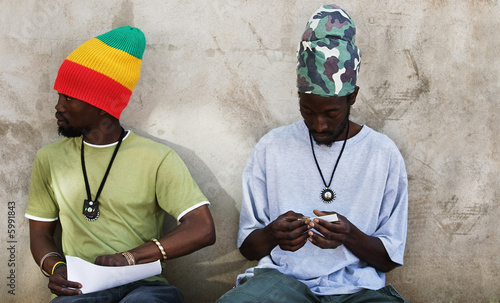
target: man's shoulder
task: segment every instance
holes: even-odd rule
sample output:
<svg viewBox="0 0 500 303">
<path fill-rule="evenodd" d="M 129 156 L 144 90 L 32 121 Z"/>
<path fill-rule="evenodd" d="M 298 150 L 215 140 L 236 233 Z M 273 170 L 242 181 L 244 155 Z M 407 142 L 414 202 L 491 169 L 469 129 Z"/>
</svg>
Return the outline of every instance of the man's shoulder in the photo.
<svg viewBox="0 0 500 303">
<path fill-rule="evenodd" d="M 280 126 L 275 128 L 271 130 L 267 133 L 259 140 L 259 144 L 269 145 L 270 144 L 280 144 L 284 142 L 290 142 L 291 139 L 296 137 L 302 130 L 306 126 L 301 127 L 304 122 L 302 121 L 298 121 L 291 124 Z"/>
<path fill-rule="evenodd" d="M 163 161 L 168 158 L 171 161 L 175 161 L 175 159 L 180 159 L 180 157 L 176 151 L 172 148 L 164 143 L 148 137 L 131 132 L 130 137 L 129 136 L 130 141 L 123 145 L 123 149 L 128 153 L 130 153 L 137 157 L 141 157 L 143 161 L 150 162 L 154 162 Z"/>
<path fill-rule="evenodd" d="M 358 134 L 360 135 L 356 142 L 360 143 L 359 147 L 363 147 L 367 149 L 372 153 L 376 153 L 379 152 L 386 155 L 395 154 L 399 155 L 401 154 L 395 142 L 386 134 L 373 129 L 365 125 L 364 124 L 362 131 Z"/>
<path fill-rule="evenodd" d="M 81 138 L 64 138 L 58 140 L 54 142 L 49 143 L 40 148 L 37 153 L 39 155 L 52 155 L 57 154 L 58 151 L 67 150 L 68 148 L 72 148 L 76 146 L 76 140 L 81 140 Z"/>
<path fill-rule="evenodd" d="M 155 149 L 159 151 L 163 151 L 168 152 L 173 151 L 170 147 L 165 144 L 139 134 L 132 132 L 131 131 L 130 138 L 131 139 L 130 144 L 136 147 L 140 147 L 146 149 Z"/>
<path fill-rule="evenodd" d="M 366 125 L 362 125 L 364 126 L 359 134 L 361 138 L 359 139 L 364 140 L 368 140 L 379 146 L 389 146 L 394 145 L 394 143 L 392 139 L 387 135 L 383 133 L 373 129 Z"/>
</svg>

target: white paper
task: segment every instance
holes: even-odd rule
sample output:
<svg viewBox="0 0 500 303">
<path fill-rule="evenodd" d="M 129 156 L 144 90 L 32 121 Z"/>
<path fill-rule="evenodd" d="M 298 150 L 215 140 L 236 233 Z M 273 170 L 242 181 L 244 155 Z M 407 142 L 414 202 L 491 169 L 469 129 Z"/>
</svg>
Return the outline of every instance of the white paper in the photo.
<svg viewBox="0 0 500 303">
<path fill-rule="evenodd" d="M 329 215 L 327 215 L 318 217 L 316 218 L 324 220 L 328 222 L 333 222 L 338 221 L 338 217 L 337 214 L 331 214 Z"/>
<path fill-rule="evenodd" d="M 306 220 L 308 219 L 312 221 L 312 220 L 317 219 L 321 219 L 329 222 L 333 222 L 338 221 L 338 217 L 337 214 L 331 214 L 329 215 L 321 216 L 312 218 L 308 217 L 299 218 L 298 220 Z"/>
<path fill-rule="evenodd" d="M 78 282 L 82 285 L 81 289 L 82 293 L 90 293 L 126 284 L 153 276 L 161 273 L 162 268 L 159 260 L 150 263 L 127 266 L 101 266 L 93 264 L 76 257 L 70 256 L 66 256 L 67 270 L 67 275 L 68 281 Z"/>
</svg>

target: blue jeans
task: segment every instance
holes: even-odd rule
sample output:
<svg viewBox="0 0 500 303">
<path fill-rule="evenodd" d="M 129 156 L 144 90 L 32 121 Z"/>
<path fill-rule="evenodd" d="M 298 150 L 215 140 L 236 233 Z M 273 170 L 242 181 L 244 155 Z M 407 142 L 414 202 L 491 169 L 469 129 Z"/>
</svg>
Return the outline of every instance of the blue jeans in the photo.
<svg viewBox="0 0 500 303">
<path fill-rule="evenodd" d="M 73 296 L 60 296 L 52 300 L 51 303 L 117 303 L 154 302 L 183 303 L 183 296 L 179 289 L 174 286 L 168 284 L 161 281 L 154 281 L 152 282 L 136 282 L 97 292 Z"/>
<path fill-rule="evenodd" d="M 246 281 L 241 285 L 229 291 L 218 299 L 217 303 L 303 303 L 371 303 L 378 302 L 382 303 L 389 302 L 396 302 L 407 303 L 407 301 L 398 294 L 394 288 L 390 285 L 378 290 L 370 290 L 366 289 L 353 294 L 341 295 L 337 295 L 317 296 L 304 284 L 292 277 L 285 275 L 274 269 L 255 269 L 255 275 Z"/>
</svg>

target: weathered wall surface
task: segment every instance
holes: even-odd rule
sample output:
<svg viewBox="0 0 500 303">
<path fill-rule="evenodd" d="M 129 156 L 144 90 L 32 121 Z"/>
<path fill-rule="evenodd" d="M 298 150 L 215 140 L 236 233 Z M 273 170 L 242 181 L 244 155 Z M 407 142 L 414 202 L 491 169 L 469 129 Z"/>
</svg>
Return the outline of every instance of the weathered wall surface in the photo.
<svg viewBox="0 0 500 303">
<path fill-rule="evenodd" d="M 45 280 L 32 259 L 29 248 L 27 220 L 23 217 L 27 199 L 31 166 L 36 150 L 58 139 L 54 117 L 56 96 L 52 86 L 59 65 L 73 49 L 88 39 L 116 27 L 129 24 L 141 28 L 148 37 L 141 79 L 121 120 L 127 128 L 171 146 L 181 155 L 212 204 L 211 209 L 217 224 L 218 239 L 216 245 L 186 257 L 168 262 L 167 278 L 184 291 L 188 302 L 211 302 L 233 286 L 236 275 L 254 263 L 244 261 L 235 246 L 241 195 L 240 175 L 253 146 L 267 130 L 299 119 L 295 85 L 295 52 L 307 19 L 323 2 L 298 0 L 256 1 L 235 0 L 191 1 L 15 1 L 1 0 L 0 5 L 0 203 L 0 295 L 2 302 L 48 302 L 49 295 Z M 409 192 L 410 201 L 408 237 L 405 266 L 390 273 L 388 279 L 405 297 L 414 302 L 500 302 L 499 216 L 500 174 L 499 140 L 500 8 L 497 0 L 350 1 L 338 0 L 350 14 L 358 26 L 357 40 L 363 59 L 359 82 L 360 94 L 353 110 L 353 119 L 388 134 L 398 145 L 406 161 L 410 181 Z"/>
</svg>

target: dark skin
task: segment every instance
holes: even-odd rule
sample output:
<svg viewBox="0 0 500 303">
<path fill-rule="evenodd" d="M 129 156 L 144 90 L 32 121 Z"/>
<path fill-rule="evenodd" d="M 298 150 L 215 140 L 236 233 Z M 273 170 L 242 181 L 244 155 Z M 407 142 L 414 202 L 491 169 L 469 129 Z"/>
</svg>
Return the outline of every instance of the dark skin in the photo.
<svg viewBox="0 0 500 303">
<path fill-rule="evenodd" d="M 75 137 L 83 135 L 84 141 L 91 144 L 100 145 L 110 144 L 118 141 L 121 134 L 121 128 L 120 121 L 106 112 L 83 101 L 59 93 L 58 101 L 55 107 L 56 111 L 55 115 L 60 133 L 66 131 L 75 133 L 69 136 Z"/>
<path fill-rule="evenodd" d="M 305 245 L 307 241 L 323 249 L 333 249 L 343 245 L 359 258 L 379 271 L 387 272 L 399 266 L 390 259 L 381 239 L 367 235 L 361 231 L 345 217 L 337 213 L 339 221 L 331 223 L 317 218 L 313 220 L 304 218 L 303 214 L 297 213 L 290 210 L 279 217 L 264 228 L 253 231 L 245 240 L 240 248 L 240 252 L 249 260 L 258 260 L 267 255 L 277 246 L 284 250 L 291 251 L 296 251 Z M 346 135 L 346 123 L 349 123 L 349 132 L 346 137 L 351 138 L 357 134 L 362 127 L 348 119 L 350 108 L 355 102 L 359 88 L 357 87 L 351 95 L 340 97 L 325 97 L 309 94 L 299 94 L 299 101 L 301 114 L 315 141 L 319 144 L 330 145 L 335 141 L 345 140 Z M 316 217 L 336 213 L 314 210 Z M 322 234 L 315 233 L 311 230 L 315 230 Z"/>
<path fill-rule="evenodd" d="M 85 141 L 92 144 L 109 144 L 118 141 L 121 133 L 121 126 L 118 120 L 105 112 L 85 102 L 60 94 L 56 107 L 59 130 L 65 132 L 71 127 L 70 133 L 81 132 Z M 178 226 L 162 238 L 158 239 L 164 248 L 169 260 L 186 255 L 207 246 L 215 243 L 215 229 L 213 219 L 207 205 L 203 205 L 189 212 L 182 217 Z M 46 222 L 30 220 L 30 242 L 31 252 L 38 265 L 42 257 L 49 252 L 59 252 L 53 237 L 57 222 Z M 50 277 L 48 286 L 52 293 L 59 295 L 76 295 L 81 294 L 81 283 L 67 280 L 66 266 L 59 266 Z M 141 264 L 163 259 L 163 257 L 157 245 L 150 241 L 129 250 L 135 258 L 135 264 Z M 105 266 L 127 266 L 129 261 L 119 251 L 115 254 L 97 256 L 95 264 Z M 43 269 L 50 274 L 55 263 L 62 260 L 57 256 L 51 255 L 44 260 Z"/>
</svg>

